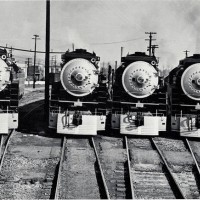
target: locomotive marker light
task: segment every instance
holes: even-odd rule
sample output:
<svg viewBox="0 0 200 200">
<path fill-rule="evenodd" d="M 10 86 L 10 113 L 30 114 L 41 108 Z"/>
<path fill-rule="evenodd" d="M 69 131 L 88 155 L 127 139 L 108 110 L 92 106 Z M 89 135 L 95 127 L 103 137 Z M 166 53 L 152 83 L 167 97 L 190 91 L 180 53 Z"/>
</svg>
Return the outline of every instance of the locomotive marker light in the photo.
<svg viewBox="0 0 200 200">
<path fill-rule="evenodd" d="M 200 67 L 200 63 L 196 63 L 188 67 L 184 72 L 181 78 L 181 86 L 183 90 L 184 93 L 190 98 L 194 100 L 195 100 L 199 101 L 200 99 Z"/>
</svg>

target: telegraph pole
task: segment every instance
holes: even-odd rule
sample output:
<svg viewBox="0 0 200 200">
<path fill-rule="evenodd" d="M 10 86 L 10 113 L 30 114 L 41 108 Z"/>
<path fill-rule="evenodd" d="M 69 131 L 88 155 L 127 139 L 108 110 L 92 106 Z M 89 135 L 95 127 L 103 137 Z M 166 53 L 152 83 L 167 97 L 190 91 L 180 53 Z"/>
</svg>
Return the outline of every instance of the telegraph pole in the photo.
<svg viewBox="0 0 200 200">
<path fill-rule="evenodd" d="M 186 59 L 188 56 L 188 52 L 191 52 L 187 50 L 184 50 L 186 51 L 182 51 L 185 52 Z"/>
<path fill-rule="evenodd" d="M 46 131 L 48 130 L 49 118 L 49 68 L 50 50 L 50 0 L 46 0 L 46 45 L 45 50 L 46 48 L 45 61 L 45 100 L 44 111 L 45 111 L 44 115 Z"/>
<path fill-rule="evenodd" d="M 123 55 L 123 51 L 124 47 L 121 47 L 121 59 Z"/>
<path fill-rule="evenodd" d="M 35 88 L 35 84 L 36 80 L 35 74 L 36 68 L 35 70 L 36 58 L 36 43 L 37 39 L 41 39 L 39 37 L 39 35 L 35 35 L 37 34 L 33 35 L 34 37 L 35 38 L 31 38 L 35 40 L 35 44 L 34 55 L 34 68 L 33 72 L 34 70 L 33 75 L 33 88 Z"/>
<path fill-rule="evenodd" d="M 146 39 L 144 40 L 149 41 L 149 46 L 147 50 L 149 51 L 149 56 L 153 55 L 152 54 L 152 41 L 157 39 L 152 39 L 152 35 L 154 34 L 158 34 L 155 32 L 145 32 L 145 34 L 149 34 L 149 39 Z"/>
<path fill-rule="evenodd" d="M 152 47 L 152 56 L 155 56 L 155 49 L 160 47 L 157 46 L 159 45 L 154 45 L 150 46 Z"/>
</svg>

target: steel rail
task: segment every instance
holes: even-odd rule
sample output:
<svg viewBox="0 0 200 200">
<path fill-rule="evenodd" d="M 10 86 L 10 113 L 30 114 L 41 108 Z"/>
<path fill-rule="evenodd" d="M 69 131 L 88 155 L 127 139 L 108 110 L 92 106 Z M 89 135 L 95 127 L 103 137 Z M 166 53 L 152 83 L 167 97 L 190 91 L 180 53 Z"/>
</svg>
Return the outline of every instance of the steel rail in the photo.
<svg viewBox="0 0 200 200">
<path fill-rule="evenodd" d="M 198 174 L 200 177 L 200 168 L 198 164 L 197 160 L 193 151 L 188 139 L 186 137 L 185 139 L 186 143 L 192 156 L 195 163 L 196 168 L 197 168 Z"/>
<path fill-rule="evenodd" d="M 7 148 L 12 135 L 14 134 L 15 130 L 14 128 L 13 131 L 12 129 L 10 133 L 9 133 L 7 138 L 5 142 L 5 147 L 1 157 L 0 164 L 0 173 L 3 165 L 3 162 L 5 157 L 6 151 L 7 153 Z M 1 150 L 3 146 L 3 136 L 2 134 L 1 141 Z"/>
<path fill-rule="evenodd" d="M 129 150 L 127 136 L 124 137 L 125 142 L 125 146 L 127 154 L 127 158 L 128 166 L 129 179 L 131 190 L 131 199 L 135 199 L 135 195 L 134 192 L 132 179 L 131 174 L 131 170 L 130 159 Z"/>
<path fill-rule="evenodd" d="M 3 137 L 4 139 L 3 134 L 1 134 L 0 137 L 1 141 L 0 142 L 0 155 L 1 157 L 1 153 L 3 146 Z"/>
<path fill-rule="evenodd" d="M 60 177 L 62 165 L 64 159 L 64 155 L 66 144 L 66 138 L 65 135 L 63 139 L 62 150 L 60 158 L 59 167 L 57 175 L 57 179 L 55 189 L 54 199 L 57 200 L 59 199 L 59 186 L 61 177 Z"/>
<path fill-rule="evenodd" d="M 187 199 L 187 198 L 184 194 L 179 184 L 176 180 L 172 172 L 171 171 L 171 170 L 162 152 L 159 148 L 155 141 L 154 141 L 152 137 L 151 140 L 152 142 L 159 154 L 164 163 L 164 166 L 165 164 L 167 170 L 173 181 L 180 195 L 180 199 Z"/>
<path fill-rule="evenodd" d="M 106 198 L 110 200 L 111 199 L 110 196 L 106 182 L 103 172 L 101 165 L 101 164 L 97 151 L 95 143 L 93 137 L 91 139 L 94 150 L 96 157 L 97 161 L 101 176 L 103 183 L 104 189 L 106 194 Z"/>
</svg>

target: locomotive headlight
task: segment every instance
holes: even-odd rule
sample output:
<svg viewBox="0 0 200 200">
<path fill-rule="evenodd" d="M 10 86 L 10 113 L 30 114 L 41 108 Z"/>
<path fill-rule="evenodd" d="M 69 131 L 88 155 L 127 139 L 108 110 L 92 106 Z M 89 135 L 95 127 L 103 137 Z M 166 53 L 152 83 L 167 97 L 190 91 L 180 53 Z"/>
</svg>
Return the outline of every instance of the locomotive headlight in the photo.
<svg viewBox="0 0 200 200">
<path fill-rule="evenodd" d="M 150 64 L 146 62 L 142 61 L 136 61 L 138 62 L 134 62 L 127 66 L 123 73 L 122 78 L 122 84 L 124 88 L 125 91 L 131 96 L 137 98 L 143 98 L 147 97 L 153 93 L 157 87 L 158 85 L 158 74 L 155 68 Z"/>
<path fill-rule="evenodd" d="M 183 73 L 181 79 L 181 86 L 184 93 L 190 98 L 194 100 L 200 101 L 200 63 L 195 63 L 197 64 L 190 65 Z"/>
<path fill-rule="evenodd" d="M 98 74 L 94 73 L 96 69 L 94 65 L 89 61 L 81 58 L 77 58 L 70 61 L 65 64 L 61 72 L 61 82 L 64 89 L 70 94 L 74 96 L 79 96 L 77 97 L 85 96 L 89 94 L 96 88 L 93 86 L 98 84 Z"/>
</svg>

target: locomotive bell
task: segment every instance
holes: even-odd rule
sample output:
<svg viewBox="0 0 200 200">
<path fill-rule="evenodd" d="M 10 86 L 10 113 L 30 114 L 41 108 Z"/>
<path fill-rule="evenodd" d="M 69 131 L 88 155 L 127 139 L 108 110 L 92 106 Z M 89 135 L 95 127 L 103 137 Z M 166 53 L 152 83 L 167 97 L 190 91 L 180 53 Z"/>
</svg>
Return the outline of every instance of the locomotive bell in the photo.
<svg viewBox="0 0 200 200">
<path fill-rule="evenodd" d="M 65 64 L 61 72 L 61 82 L 64 89 L 71 95 L 80 97 L 85 96 L 91 93 L 95 88 L 98 83 L 98 75 L 96 72 L 96 67 L 89 61 L 82 58 L 78 58 L 70 61 Z"/>
<path fill-rule="evenodd" d="M 0 60 L 0 91 L 2 91 L 7 85 L 7 84 L 10 80 L 10 70 L 9 72 L 8 67 L 6 63 L 1 59 Z"/>
<path fill-rule="evenodd" d="M 131 96 L 137 98 L 143 98 L 147 97 L 153 93 L 158 86 L 158 74 L 155 68 L 150 64 L 146 62 L 142 61 L 136 61 L 138 62 L 134 62 L 127 66 L 127 67 L 124 71 L 122 77 L 122 84 L 126 92 Z"/>
<path fill-rule="evenodd" d="M 190 98 L 194 100 L 200 100 L 200 63 L 195 63 L 197 64 L 190 65 L 183 73 L 181 79 L 181 86 L 183 90 L 184 93 Z"/>
</svg>

